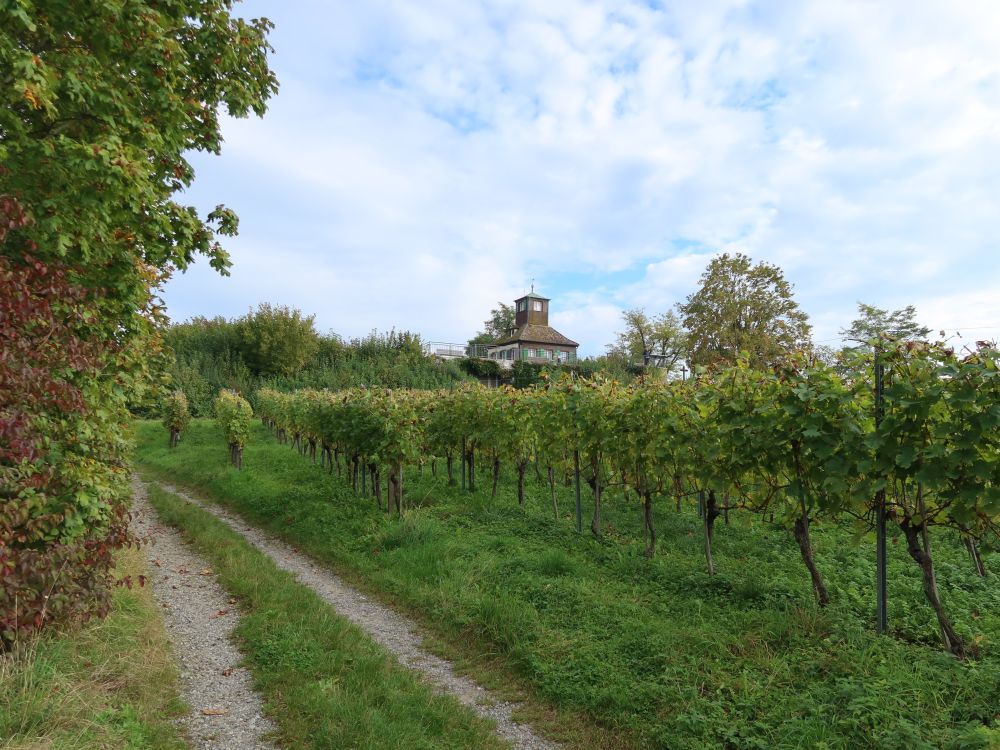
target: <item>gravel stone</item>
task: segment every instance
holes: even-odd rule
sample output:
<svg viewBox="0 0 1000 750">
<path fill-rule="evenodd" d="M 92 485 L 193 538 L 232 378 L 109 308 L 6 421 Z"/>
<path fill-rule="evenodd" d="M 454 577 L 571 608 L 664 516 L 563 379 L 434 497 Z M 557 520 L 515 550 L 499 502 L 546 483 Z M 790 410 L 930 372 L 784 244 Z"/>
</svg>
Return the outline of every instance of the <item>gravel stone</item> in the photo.
<svg viewBox="0 0 1000 750">
<path fill-rule="evenodd" d="M 559 746 L 535 734 L 530 727 L 514 720 L 511 715 L 517 704 L 501 700 L 469 678 L 457 674 L 451 663 L 423 649 L 418 627 L 414 622 L 364 595 L 302 553 L 268 535 L 225 509 L 201 500 L 170 484 L 160 483 L 164 489 L 200 507 L 220 519 L 275 562 L 278 566 L 294 575 L 298 581 L 312 589 L 341 615 L 360 627 L 397 658 L 401 664 L 420 673 L 423 679 L 439 693 L 450 695 L 479 715 L 495 723 L 498 735 L 519 750 L 556 750 Z"/>
<path fill-rule="evenodd" d="M 133 529 L 137 536 L 151 538 L 152 544 L 143 548 L 148 561 L 149 579 L 155 599 L 159 602 L 180 668 L 183 697 L 191 712 L 177 720 L 195 750 L 276 750 L 276 746 L 262 739 L 265 734 L 274 730 L 274 725 L 264 716 L 261 697 L 253 690 L 250 672 L 240 666 L 241 654 L 231 640 L 231 634 L 238 621 L 238 610 L 204 559 L 190 548 L 176 529 L 160 522 L 147 500 L 145 484 L 133 477 Z"/>
</svg>

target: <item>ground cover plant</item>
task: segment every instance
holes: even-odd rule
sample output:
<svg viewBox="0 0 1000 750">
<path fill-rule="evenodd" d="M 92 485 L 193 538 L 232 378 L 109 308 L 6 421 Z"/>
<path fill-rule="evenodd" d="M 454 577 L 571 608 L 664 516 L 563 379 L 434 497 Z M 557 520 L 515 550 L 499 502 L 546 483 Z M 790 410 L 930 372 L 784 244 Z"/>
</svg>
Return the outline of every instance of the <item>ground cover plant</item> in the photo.
<svg viewBox="0 0 1000 750">
<path fill-rule="evenodd" d="M 115 573 L 133 580 L 133 586 L 116 588 L 112 596 L 109 617 L 61 632 L 53 631 L 21 641 L 6 654 L 0 656 L 0 749 L 15 750 L 46 748 L 53 750 L 109 749 L 180 750 L 187 747 L 172 720 L 185 709 L 178 696 L 177 671 L 159 612 L 159 606 L 149 588 L 137 585 L 146 568 L 142 553 L 132 547 L 116 554 Z"/>
<path fill-rule="evenodd" d="M 937 619 L 924 600 L 922 574 L 907 554 L 904 533 L 895 530 L 890 537 L 890 637 L 873 634 L 873 543 L 869 537 L 822 519 L 812 522 L 811 543 L 831 601 L 821 609 L 792 535 L 781 520 L 757 513 L 722 512 L 714 536 L 716 575 L 706 572 L 703 522 L 691 501 L 656 503 L 649 509 L 658 538 L 656 555 L 647 558 L 645 507 L 633 492 L 626 503 L 619 485 L 606 488 L 600 536 L 576 533 L 573 487 L 529 467 L 523 506 L 519 504 L 517 463 L 502 467 L 495 497 L 490 479 L 471 492 L 449 482 L 445 466 L 403 460 L 405 516 L 387 515 L 372 495 L 353 490 L 354 477 L 327 456 L 324 467 L 302 455 L 255 427 L 244 472 L 231 471 L 214 425 L 197 419 L 176 451 L 165 447 L 159 424 L 140 423 L 138 457 L 144 469 L 201 490 L 417 615 L 448 643 L 468 644 L 529 685 L 536 699 L 610 732 L 621 746 L 686 748 L 727 747 L 929 748 L 991 747 L 1000 703 L 999 594 L 993 579 L 979 576 L 957 531 L 938 532 L 934 551 L 941 590 L 961 636 L 978 650 L 963 662 L 940 649 Z M 986 569 L 996 564 L 991 552 L 982 552 Z"/>
<path fill-rule="evenodd" d="M 278 739 L 283 746 L 298 748 L 468 748 L 499 748 L 503 746 L 487 723 L 449 697 L 440 696 L 392 658 L 354 625 L 335 615 L 324 601 L 211 515 L 152 484 L 148 497 L 162 520 L 177 527 L 212 564 L 221 584 L 239 601 L 242 617 L 234 632 L 257 687 L 264 696 L 267 712 L 277 726 Z"/>
</svg>

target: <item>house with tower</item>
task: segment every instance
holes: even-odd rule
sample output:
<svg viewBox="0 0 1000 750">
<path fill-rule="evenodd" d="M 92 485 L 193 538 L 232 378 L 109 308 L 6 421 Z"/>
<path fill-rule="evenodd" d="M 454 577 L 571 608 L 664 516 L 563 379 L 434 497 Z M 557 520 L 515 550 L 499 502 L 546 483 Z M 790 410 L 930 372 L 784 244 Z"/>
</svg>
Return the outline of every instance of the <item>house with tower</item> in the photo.
<svg viewBox="0 0 1000 750">
<path fill-rule="evenodd" d="M 532 288 L 531 292 L 515 301 L 515 324 L 503 338 L 486 347 L 486 358 L 498 361 L 503 367 L 511 367 L 514 361 L 524 361 L 542 364 L 564 364 L 576 362 L 578 343 L 561 334 L 549 325 L 549 299 L 536 294 Z"/>
</svg>

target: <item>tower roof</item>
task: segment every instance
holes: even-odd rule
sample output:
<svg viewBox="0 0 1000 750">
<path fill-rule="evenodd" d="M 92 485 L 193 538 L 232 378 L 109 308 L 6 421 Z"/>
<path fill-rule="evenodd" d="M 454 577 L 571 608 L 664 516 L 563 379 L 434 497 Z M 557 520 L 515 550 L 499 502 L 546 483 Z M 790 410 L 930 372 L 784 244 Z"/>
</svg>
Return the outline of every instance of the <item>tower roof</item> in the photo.
<svg viewBox="0 0 1000 750">
<path fill-rule="evenodd" d="M 515 298 L 515 302 L 525 299 L 536 299 L 546 301 L 550 301 L 550 299 L 540 295 L 532 291 L 516 299 Z"/>
</svg>

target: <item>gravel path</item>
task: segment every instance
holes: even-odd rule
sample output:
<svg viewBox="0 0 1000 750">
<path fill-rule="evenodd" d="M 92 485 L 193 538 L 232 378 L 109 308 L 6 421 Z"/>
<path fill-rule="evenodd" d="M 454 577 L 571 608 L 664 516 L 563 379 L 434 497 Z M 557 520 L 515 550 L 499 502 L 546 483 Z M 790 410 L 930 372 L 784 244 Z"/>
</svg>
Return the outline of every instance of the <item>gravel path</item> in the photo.
<svg viewBox="0 0 1000 750">
<path fill-rule="evenodd" d="M 488 691 L 471 680 L 457 674 L 449 662 L 422 649 L 418 627 L 413 622 L 355 590 L 330 571 L 318 565 L 305 555 L 276 540 L 224 509 L 204 502 L 167 483 L 160 483 L 164 489 L 204 509 L 224 522 L 277 564 L 315 592 L 341 615 L 357 625 L 396 657 L 401 664 L 422 674 L 423 679 L 441 693 L 451 695 L 480 715 L 496 723 L 498 735 L 520 750 L 555 750 L 558 746 L 534 733 L 529 727 L 514 720 L 511 715 L 516 704 L 499 700 Z"/>
<path fill-rule="evenodd" d="M 236 604 L 217 581 L 208 564 L 185 543 L 177 530 L 160 522 L 147 500 L 145 484 L 133 477 L 133 528 L 138 537 L 153 537 L 153 544 L 143 548 L 149 563 L 150 581 L 155 598 L 161 604 L 168 632 L 180 665 L 183 696 L 192 711 L 179 721 L 195 750 L 274 750 L 275 746 L 261 737 L 275 727 L 263 715 L 261 698 L 253 689 L 250 673 L 239 665 L 241 655 L 229 637 L 238 620 Z"/>
</svg>

